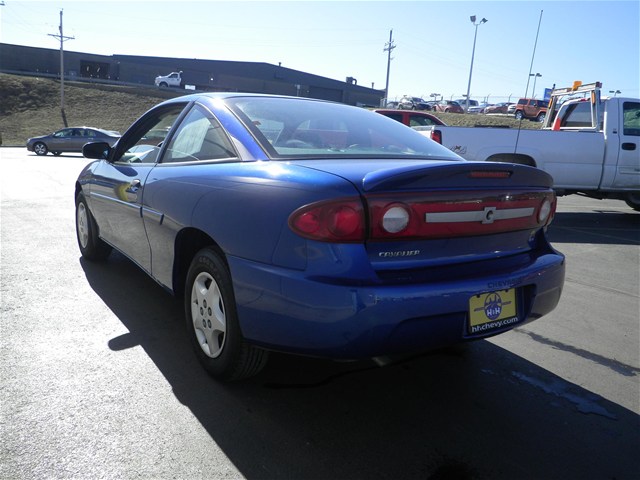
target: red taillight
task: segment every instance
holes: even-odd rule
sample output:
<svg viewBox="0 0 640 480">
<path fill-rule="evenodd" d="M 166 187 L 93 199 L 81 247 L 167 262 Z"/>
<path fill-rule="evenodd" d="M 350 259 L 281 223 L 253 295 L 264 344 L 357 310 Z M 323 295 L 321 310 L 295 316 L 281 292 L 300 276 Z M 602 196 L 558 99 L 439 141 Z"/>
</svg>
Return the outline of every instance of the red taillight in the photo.
<svg viewBox="0 0 640 480">
<path fill-rule="evenodd" d="M 512 231 L 536 229 L 547 225 L 551 222 L 555 209 L 555 196 L 553 191 L 513 193 L 495 192 L 458 192 L 425 194 L 417 196 L 409 195 L 403 197 L 367 196 L 370 213 L 370 240 L 447 238 L 493 234 Z M 388 225 L 398 225 L 397 214 L 392 215 L 390 224 L 388 211 L 398 211 L 399 206 L 405 209 L 407 219 L 402 229 L 388 228 Z"/>
<path fill-rule="evenodd" d="M 435 129 L 431 131 L 430 136 L 431 140 L 432 140 L 440 144 L 442 144 L 442 132 L 439 130 Z"/>
<path fill-rule="evenodd" d="M 325 242 L 346 243 L 392 240 L 427 239 L 484 235 L 523 230 L 533 230 L 549 225 L 553 219 L 556 207 L 556 197 L 552 190 L 530 192 L 506 193 L 502 191 L 434 193 L 397 195 L 366 195 L 367 213 L 361 200 L 351 198 L 314 203 L 300 208 L 291 214 L 289 221 L 290 228 L 304 238 Z"/>
<path fill-rule="evenodd" d="M 361 200 L 347 199 L 315 203 L 302 207 L 291 214 L 289 221 L 290 228 L 295 232 L 305 238 L 321 241 L 332 242 L 362 242 L 365 238 L 365 217 Z"/>
</svg>

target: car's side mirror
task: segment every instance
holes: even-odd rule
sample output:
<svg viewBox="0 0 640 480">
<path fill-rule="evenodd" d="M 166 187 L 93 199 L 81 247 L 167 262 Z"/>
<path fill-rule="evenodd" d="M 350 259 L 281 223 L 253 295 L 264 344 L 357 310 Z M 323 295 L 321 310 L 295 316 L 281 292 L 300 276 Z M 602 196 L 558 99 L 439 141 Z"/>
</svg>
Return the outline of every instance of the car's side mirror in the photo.
<svg viewBox="0 0 640 480">
<path fill-rule="evenodd" d="M 104 142 L 91 142 L 84 145 L 82 151 L 84 157 L 91 159 L 95 159 L 104 160 L 108 159 L 111 149 L 108 143 Z"/>
</svg>

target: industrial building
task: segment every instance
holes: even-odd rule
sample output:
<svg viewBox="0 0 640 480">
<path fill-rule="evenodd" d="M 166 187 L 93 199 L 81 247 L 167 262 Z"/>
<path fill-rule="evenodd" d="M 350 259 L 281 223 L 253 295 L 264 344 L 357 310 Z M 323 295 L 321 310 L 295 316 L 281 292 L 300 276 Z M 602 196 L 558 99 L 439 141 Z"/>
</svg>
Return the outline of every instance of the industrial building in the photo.
<svg viewBox="0 0 640 480">
<path fill-rule="evenodd" d="M 65 51 L 63 57 L 65 79 L 136 85 L 153 86 L 156 76 L 181 71 L 189 83 L 209 91 L 234 91 L 299 96 L 335 101 L 353 105 L 379 106 L 384 96 L 384 91 L 358 85 L 355 78 L 347 77 L 344 82 L 268 63 L 153 57 L 115 54 L 111 56 Z M 0 43 L 0 72 L 7 73 L 60 77 L 60 50 Z"/>
</svg>

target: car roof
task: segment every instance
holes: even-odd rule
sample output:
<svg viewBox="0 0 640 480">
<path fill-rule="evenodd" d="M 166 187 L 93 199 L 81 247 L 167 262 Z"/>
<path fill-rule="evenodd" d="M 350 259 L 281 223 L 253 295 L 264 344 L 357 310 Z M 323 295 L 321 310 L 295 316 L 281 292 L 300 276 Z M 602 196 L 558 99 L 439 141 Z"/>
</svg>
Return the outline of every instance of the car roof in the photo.
<svg viewBox="0 0 640 480">
<path fill-rule="evenodd" d="M 327 100 L 304 97 L 299 97 L 284 95 L 237 92 L 200 92 L 168 99 L 153 107 L 154 108 L 160 105 L 169 105 L 179 103 L 187 103 L 199 100 L 208 99 L 216 99 L 225 100 L 235 98 L 281 98 L 302 101 L 311 101 L 325 103 L 332 103 L 338 105 L 346 105 L 341 103 Z"/>
<path fill-rule="evenodd" d="M 386 112 L 391 113 L 400 113 L 409 115 L 432 116 L 434 116 L 432 114 L 422 111 L 409 110 L 397 109 L 391 109 L 381 108 L 372 110 L 378 113 Z"/>
</svg>

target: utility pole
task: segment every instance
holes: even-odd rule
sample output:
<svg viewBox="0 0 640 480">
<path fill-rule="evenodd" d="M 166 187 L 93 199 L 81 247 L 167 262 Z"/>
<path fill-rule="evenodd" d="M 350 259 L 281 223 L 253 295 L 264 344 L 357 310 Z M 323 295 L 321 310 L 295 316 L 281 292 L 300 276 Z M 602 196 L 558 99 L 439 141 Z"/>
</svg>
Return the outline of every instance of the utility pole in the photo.
<svg viewBox="0 0 640 480">
<path fill-rule="evenodd" d="M 392 50 L 396 48 L 394 44 L 392 34 L 393 36 L 393 30 L 390 30 L 389 42 L 385 43 L 385 48 L 382 50 L 388 52 L 387 73 L 386 72 L 385 101 L 385 107 L 388 102 L 389 82 L 391 57 Z"/>
<path fill-rule="evenodd" d="M 70 37 L 64 36 L 63 31 L 63 11 L 61 8 L 60 12 L 60 16 L 59 35 L 51 34 L 48 35 L 60 40 L 60 81 L 61 91 L 60 95 L 61 101 L 60 105 L 63 122 L 65 127 L 68 127 L 68 125 L 65 113 L 64 106 L 64 62 L 63 55 L 64 51 L 63 47 L 64 41 L 69 40 L 75 39 L 75 37 Z"/>
</svg>

